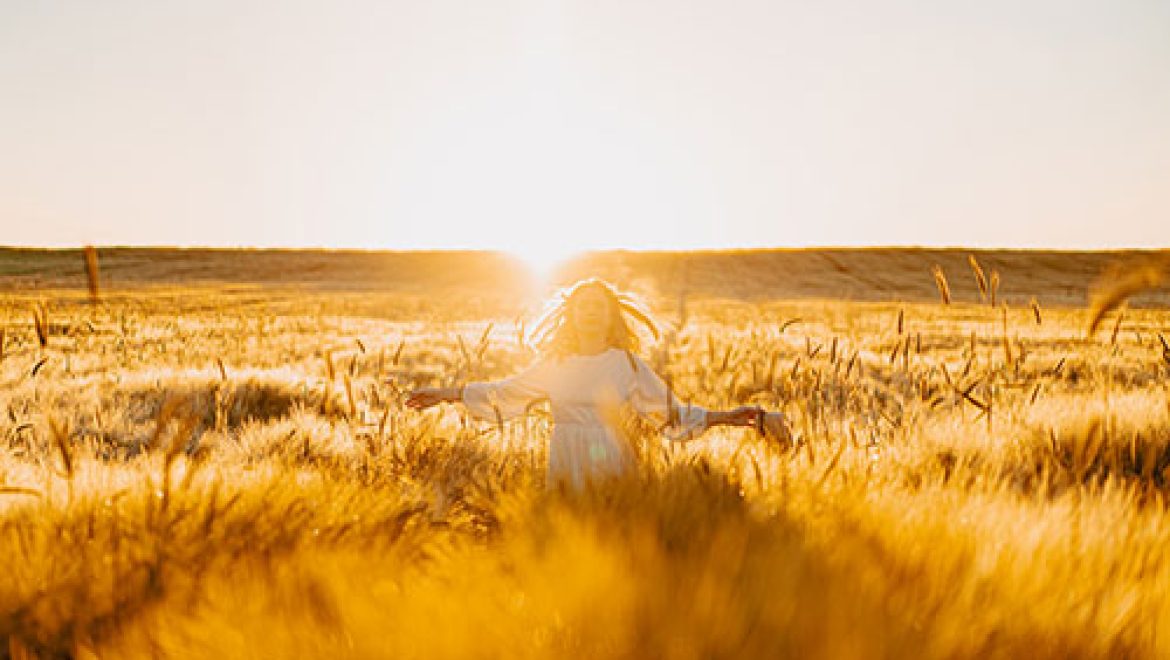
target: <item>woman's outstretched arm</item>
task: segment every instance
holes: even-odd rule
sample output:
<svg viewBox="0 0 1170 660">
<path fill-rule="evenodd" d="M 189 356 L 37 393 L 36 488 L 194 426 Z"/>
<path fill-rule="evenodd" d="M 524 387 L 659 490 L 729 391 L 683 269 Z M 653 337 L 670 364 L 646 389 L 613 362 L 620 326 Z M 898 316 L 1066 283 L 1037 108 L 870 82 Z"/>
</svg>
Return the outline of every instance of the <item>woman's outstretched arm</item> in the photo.
<svg viewBox="0 0 1170 660">
<path fill-rule="evenodd" d="M 641 358 L 630 354 L 629 363 L 633 371 L 634 385 L 631 393 L 630 404 L 642 416 L 661 425 L 665 435 L 672 440 L 686 441 L 714 425 L 727 425 L 737 420 L 722 411 L 710 411 L 704 407 L 679 401 L 661 377 Z"/>
<path fill-rule="evenodd" d="M 730 426 L 753 427 L 763 436 L 786 442 L 792 439 L 792 433 L 786 416 L 780 412 L 769 412 L 758 406 L 742 406 L 729 411 L 708 411 L 708 426 L 725 425 Z"/>
<path fill-rule="evenodd" d="M 712 410 L 708 411 L 708 427 L 715 426 L 735 426 L 742 427 L 755 425 L 758 415 L 763 413 L 760 408 L 751 406 L 741 406 L 729 411 Z"/>
<path fill-rule="evenodd" d="M 412 408 L 423 409 L 443 402 L 464 404 L 472 415 L 480 419 L 492 421 L 501 421 L 523 414 L 532 402 L 547 396 L 548 366 L 541 361 L 513 377 L 491 382 L 475 382 L 456 387 L 420 388 L 413 391 L 407 397 L 406 404 Z"/>
<path fill-rule="evenodd" d="M 634 357 L 631 363 L 635 370 L 635 386 L 631 403 L 640 414 L 665 421 L 668 437 L 674 440 L 687 440 L 713 426 L 755 427 L 763 434 L 784 439 L 791 437 L 783 414 L 778 412 L 767 412 L 757 406 L 741 406 L 731 410 L 709 410 L 700 406 L 682 403 L 674 397 L 663 380 L 642 359 Z"/>
<path fill-rule="evenodd" d="M 406 400 L 406 406 L 417 409 L 424 409 L 442 403 L 452 403 L 459 402 L 462 397 L 462 387 L 423 387 L 411 391 Z"/>
</svg>

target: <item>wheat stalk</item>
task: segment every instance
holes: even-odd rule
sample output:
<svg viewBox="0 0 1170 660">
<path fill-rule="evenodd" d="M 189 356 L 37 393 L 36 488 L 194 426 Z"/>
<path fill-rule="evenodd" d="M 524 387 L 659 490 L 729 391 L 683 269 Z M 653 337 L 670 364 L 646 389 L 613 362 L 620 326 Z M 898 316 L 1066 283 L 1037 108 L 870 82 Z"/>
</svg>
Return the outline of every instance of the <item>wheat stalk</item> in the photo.
<svg viewBox="0 0 1170 660">
<path fill-rule="evenodd" d="M 940 266 L 936 264 L 932 268 L 932 273 L 941 298 L 944 305 L 949 305 L 951 302 L 951 294 L 947 279 L 943 270 Z"/>
<path fill-rule="evenodd" d="M 384 437 L 386 427 L 390 417 L 391 412 L 391 408 L 388 404 L 385 410 L 379 421 L 377 435 L 379 440 Z"/>
<path fill-rule="evenodd" d="M 48 325 L 47 312 L 41 304 L 33 309 L 33 318 L 35 331 L 39 344 L 43 348 L 47 348 L 49 336 L 49 329 Z"/>
<path fill-rule="evenodd" d="M 974 255 L 969 255 L 968 260 L 974 274 L 980 295 L 982 301 L 986 302 L 988 299 L 988 281 L 983 270 Z"/>
<path fill-rule="evenodd" d="M 1142 291 L 1156 287 L 1161 283 L 1163 275 L 1162 269 L 1151 263 L 1131 269 L 1107 273 L 1092 290 L 1090 304 L 1090 318 L 1087 329 L 1087 336 L 1092 337 L 1107 314 L 1120 306 L 1132 296 Z"/>
<path fill-rule="evenodd" d="M 164 455 L 162 473 L 163 481 L 161 490 L 162 495 L 159 512 L 164 512 L 168 509 L 171 499 L 172 487 L 172 469 L 180 454 L 186 450 L 198 424 L 198 419 L 193 410 L 189 401 L 184 400 L 177 403 L 176 408 L 183 415 L 178 430 L 172 435 Z M 190 479 L 184 479 L 182 485 L 189 484 Z M 165 425 L 160 421 L 160 427 Z"/>
<path fill-rule="evenodd" d="M 351 377 L 347 374 L 344 378 L 344 386 L 347 399 L 348 411 L 350 420 L 357 420 L 357 414 L 356 401 L 354 396 Z"/>
<path fill-rule="evenodd" d="M 0 495 L 23 495 L 37 497 L 43 497 L 42 493 L 38 490 L 31 488 L 15 486 L 0 486 Z"/>
<path fill-rule="evenodd" d="M 67 425 L 59 425 L 55 418 L 49 416 L 48 423 L 51 434 L 65 470 L 66 477 L 71 480 L 74 474 L 75 466 L 71 450 L 69 446 L 69 441 L 70 431 Z"/>
<path fill-rule="evenodd" d="M 1125 314 L 1125 310 L 1123 309 L 1117 314 L 1110 338 L 1110 345 L 1114 345 L 1116 344 L 1119 333 Z"/>
<path fill-rule="evenodd" d="M 97 304 L 100 298 L 99 285 L 99 269 L 97 249 L 93 246 L 85 246 L 83 250 L 87 282 L 91 303 Z"/>
<path fill-rule="evenodd" d="M 1008 335 L 1008 312 L 1006 304 L 1002 309 L 1002 325 L 1003 329 L 1002 338 L 1002 346 L 1005 358 L 1005 365 L 1009 367 L 1013 364 L 1013 356 Z"/>
</svg>

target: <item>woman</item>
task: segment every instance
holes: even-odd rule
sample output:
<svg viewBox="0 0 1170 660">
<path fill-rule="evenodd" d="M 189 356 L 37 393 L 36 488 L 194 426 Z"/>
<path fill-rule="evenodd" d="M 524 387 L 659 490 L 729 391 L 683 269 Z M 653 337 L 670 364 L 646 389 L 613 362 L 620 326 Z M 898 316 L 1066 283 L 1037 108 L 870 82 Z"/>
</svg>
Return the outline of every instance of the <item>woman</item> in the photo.
<svg viewBox="0 0 1170 660">
<path fill-rule="evenodd" d="M 561 293 L 538 322 L 530 338 L 541 356 L 535 364 L 516 376 L 495 382 L 470 383 L 462 387 L 417 389 L 408 396 L 407 405 L 420 410 L 442 402 L 461 402 L 477 419 L 500 421 L 523 414 L 532 402 L 547 398 L 552 406 L 553 430 L 549 453 L 548 485 L 565 483 L 579 489 L 590 481 L 621 475 L 633 465 L 633 455 L 620 430 L 621 410 L 627 406 L 646 418 L 659 423 L 671 440 L 686 440 L 712 426 L 753 426 L 786 437 L 789 431 L 781 413 L 765 413 L 758 407 L 743 406 L 726 412 L 678 403 L 662 380 L 637 354 L 639 342 L 628 321 L 639 321 L 658 338 L 658 331 L 648 315 L 629 297 L 600 279 L 581 281 Z"/>
</svg>

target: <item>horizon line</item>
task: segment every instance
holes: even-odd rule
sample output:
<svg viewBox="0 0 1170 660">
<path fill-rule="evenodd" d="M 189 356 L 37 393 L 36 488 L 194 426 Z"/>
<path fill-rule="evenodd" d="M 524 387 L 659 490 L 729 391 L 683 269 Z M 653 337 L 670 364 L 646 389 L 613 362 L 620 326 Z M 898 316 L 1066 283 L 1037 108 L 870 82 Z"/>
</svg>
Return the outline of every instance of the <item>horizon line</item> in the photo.
<svg viewBox="0 0 1170 660">
<path fill-rule="evenodd" d="M 1014 252 L 1093 253 L 1126 252 L 1170 252 L 1170 247 L 1154 247 L 1118 246 L 1087 248 L 1051 246 L 1046 247 L 1026 246 L 976 246 L 956 244 L 939 245 L 921 244 L 882 244 L 876 245 L 748 246 L 701 247 L 693 248 L 638 248 L 615 247 L 585 248 L 573 253 L 572 257 L 611 253 L 657 254 L 718 253 L 848 251 L 947 251 Z M 79 251 L 89 246 L 101 250 L 215 251 L 230 252 L 285 252 L 423 254 L 430 253 L 453 254 L 498 254 L 516 256 L 515 251 L 506 248 L 448 247 L 426 247 L 404 248 L 378 247 L 367 248 L 346 246 L 230 245 L 118 244 L 78 243 L 72 246 L 52 245 L 18 245 L 0 244 L 0 251 L 61 252 Z"/>
</svg>

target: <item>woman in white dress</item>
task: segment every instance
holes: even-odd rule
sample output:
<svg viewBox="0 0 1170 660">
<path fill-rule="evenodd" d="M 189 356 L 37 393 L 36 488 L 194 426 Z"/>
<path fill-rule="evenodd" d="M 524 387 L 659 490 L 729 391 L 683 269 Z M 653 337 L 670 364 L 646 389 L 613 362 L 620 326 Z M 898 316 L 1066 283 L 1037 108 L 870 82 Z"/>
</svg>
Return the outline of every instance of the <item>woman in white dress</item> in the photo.
<svg viewBox="0 0 1170 660">
<path fill-rule="evenodd" d="M 442 402 L 461 403 L 479 420 L 502 421 L 523 414 L 533 402 L 547 398 L 552 406 L 553 430 L 549 451 L 548 485 L 564 483 L 580 490 L 588 482 L 620 475 L 632 467 L 634 455 L 620 428 L 621 415 L 627 408 L 658 424 L 671 440 L 686 440 L 713 426 L 754 426 L 773 435 L 789 436 L 784 416 L 746 405 L 729 411 L 709 410 L 677 401 L 661 378 L 636 354 L 639 346 L 638 336 L 630 329 L 629 320 L 643 323 L 657 338 L 658 332 L 651 318 L 631 298 L 600 279 L 582 281 L 559 294 L 529 336 L 539 355 L 537 362 L 512 378 L 448 388 L 420 388 L 409 394 L 406 404 L 419 410 Z"/>
</svg>

